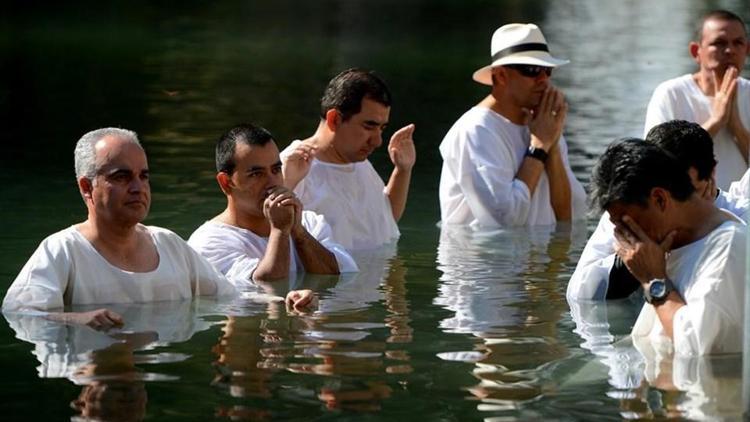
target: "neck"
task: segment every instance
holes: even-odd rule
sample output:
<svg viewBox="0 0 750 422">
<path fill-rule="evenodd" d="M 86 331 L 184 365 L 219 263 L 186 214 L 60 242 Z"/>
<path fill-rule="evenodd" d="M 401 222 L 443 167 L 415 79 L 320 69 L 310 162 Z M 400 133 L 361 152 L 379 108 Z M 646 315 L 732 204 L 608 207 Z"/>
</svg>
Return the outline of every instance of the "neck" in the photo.
<svg viewBox="0 0 750 422">
<path fill-rule="evenodd" d="M 714 77 L 712 71 L 705 69 L 701 68 L 700 70 L 692 75 L 693 79 L 700 89 L 704 95 L 711 97 L 715 95 L 714 85 L 713 81 Z"/>
<path fill-rule="evenodd" d="M 335 135 L 327 126 L 325 120 L 321 120 L 315 133 L 310 137 L 302 141 L 303 143 L 317 147 L 315 158 L 324 162 L 336 164 L 344 164 L 348 163 L 336 150 L 334 146 L 333 139 Z"/>
<path fill-rule="evenodd" d="M 716 207 L 716 206 L 694 195 L 682 205 L 683 211 L 676 221 L 675 227 L 677 231 L 673 244 L 673 248 L 678 248 L 694 242 L 704 237 L 719 226 L 731 218 L 730 216 Z M 695 222 L 700 222 L 696 226 Z"/>
<path fill-rule="evenodd" d="M 133 225 L 124 225 L 102 220 L 89 213 L 88 219 L 83 223 L 78 226 L 79 231 L 93 244 L 101 248 L 122 250 L 126 250 L 138 247 L 138 239 L 137 224 Z"/>
<path fill-rule="evenodd" d="M 263 216 L 248 215 L 243 213 L 239 213 L 230 199 L 230 203 L 224 211 L 213 219 L 214 220 L 229 225 L 242 228 L 248 230 L 261 237 L 269 237 L 271 227 L 267 219 Z"/>
<path fill-rule="evenodd" d="M 519 125 L 526 125 L 526 114 L 523 108 L 517 106 L 511 101 L 503 96 L 494 89 L 493 92 L 481 101 L 477 106 L 488 108 L 506 118 L 513 123 Z"/>
</svg>

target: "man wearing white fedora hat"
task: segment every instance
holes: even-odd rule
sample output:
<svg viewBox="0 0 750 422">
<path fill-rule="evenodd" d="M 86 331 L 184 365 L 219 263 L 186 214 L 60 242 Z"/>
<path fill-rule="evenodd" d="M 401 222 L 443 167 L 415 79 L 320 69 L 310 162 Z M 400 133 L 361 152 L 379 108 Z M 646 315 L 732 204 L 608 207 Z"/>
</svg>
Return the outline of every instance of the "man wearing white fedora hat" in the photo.
<svg viewBox="0 0 750 422">
<path fill-rule="evenodd" d="M 444 224 L 456 224 L 486 227 L 536 225 L 552 224 L 583 216 L 585 207 L 585 192 L 571 171 L 567 156 L 567 147 L 562 132 L 568 107 L 561 92 L 550 84 L 552 69 L 569 62 L 551 56 L 544 36 L 536 25 L 515 23 L 502 26 L 493 33 L 491 45 L 492 63 L 474 72 L 473 80 L 492 87 L 491 94 L 465 113 L 451 128 L 439 146 L 443 161 L 440 185 L 441 218 Z"/>
</svg>

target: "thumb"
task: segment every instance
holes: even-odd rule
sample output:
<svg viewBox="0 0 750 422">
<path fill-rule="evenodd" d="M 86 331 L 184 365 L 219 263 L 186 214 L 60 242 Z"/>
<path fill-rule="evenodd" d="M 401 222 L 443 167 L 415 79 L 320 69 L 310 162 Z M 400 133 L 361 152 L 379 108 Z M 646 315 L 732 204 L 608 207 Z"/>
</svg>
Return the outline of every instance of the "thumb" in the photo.
<svg viewBox="0 0 750 422">
<path fill-rule="evenodd" d="M 674 238 L 676 234 L 676 230 L 673 230 L 668 234 L 660 244 L 661 249 L 665 252 L 669 252 L 671 249 Z"/>
</svg>

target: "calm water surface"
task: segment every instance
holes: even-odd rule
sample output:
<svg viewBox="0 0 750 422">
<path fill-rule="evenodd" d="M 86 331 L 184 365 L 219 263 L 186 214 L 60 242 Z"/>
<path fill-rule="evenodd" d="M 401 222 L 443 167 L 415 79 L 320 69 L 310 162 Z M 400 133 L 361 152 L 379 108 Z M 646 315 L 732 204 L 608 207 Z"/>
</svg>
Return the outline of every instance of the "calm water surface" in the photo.
<svg viewBox="0 0 750 422">
<path fill-rule="evenodd" d="M 194 420 L 337 419 L 366 420 L 615 420 L 635 418 L 740 418 L 739 358 L 735 357 L 674 362 L 653 361 L 626 338 L 639 307 L 632 303 L 567 305 L 563 292 L 595 219 L 581 225 L 477 233 L 438 229 L 439 141 L 457 117 L 488 92 L 470 80 L 471 72 L 486 63 L 491 32 L 502 23 L 533 20 L 543 28 L 554 54 L 571 59 L 571 64 L 555 71 L 554 82 L 565 91 L 570 109 L 566 131 L 574 173 L 586 185 L 594 159 L 615 137 L 640 135 L 648 96 L 659 81 L 693 70 L 686 46 L 702 5 L 688 0 L 646 1 L 561 0 L 557 1 L 282 1 L 269 2 L 187 2 L 175 10 L 164 3 L 83 3 L 79 8 L 50 2 L 14 2 L 0 20 L 0 111 L 5 152 L 0 158 L 0 219 L 6 223 L 0 235 L 0 294 L 4 291 L 44 236 L 84 219 L 84 210 L 73 181 L 72 148 L 79 136 L 90 129 L 114 124 L 138 131 L 147 149 L 152 171 L 153 205 L 147 223 L 169 227 L 184 237 L 223 208 L 224 200 L 213 179 L 213 139 L 236 122 L 253 121 L 268 127 L 282 145 L 311 134 L 317 124 L 317 100 L 328 78 L 347 66 L 377 68 L 393 89 L 392 129 L 414 121 L 419 158 L 397 248 L 357 257 L 364 271 L 348 278 L 306 277 L 276 286 L 277 294 L 292 286 L 309 286 L 321 292 L 318 310 L 304 314 L 288 313 L 280 304 L 246 297 L 227 304 L 207 300 L 114 307 L 125 316 L 126 327 L 107 333 L 58 325 L 34 318 L 12 318 L 0 324 L 1 410 L 4 420 L 66 420 L 81 414 L 108 419 Z M 749 17 L 745 1 L 712 1 L 710 7 L 727 7 Z M 391 168 L 383 148 L 371 160 L 384 177 Z"/>
</svg>

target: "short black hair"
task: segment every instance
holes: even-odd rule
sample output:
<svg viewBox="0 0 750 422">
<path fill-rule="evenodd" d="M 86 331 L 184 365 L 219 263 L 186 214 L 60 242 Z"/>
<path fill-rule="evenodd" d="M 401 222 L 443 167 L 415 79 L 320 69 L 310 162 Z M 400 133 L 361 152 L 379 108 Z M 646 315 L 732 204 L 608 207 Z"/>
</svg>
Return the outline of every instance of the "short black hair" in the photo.
<svg viewBox="0 0 750 422">
<path fill-rule="evenodd" d="M 321 106 L 320 111 L 321 119 L 325 119 L 326 113 L 331 109 L 336 109 L 342 116 L 344 122 L 361 111 L 362 99 L 367 98 L 373 100 L 387 107 L 391 107 L 392 99 L 391 94 L 384 80 L 373 72 L 358 68 L 353 68 L 344 71 L 335 76 L 328 84 L 321 99 Z"/>
<path fill-rule="evenodd" d="M 631 205 L 635 204 L 645 206 L 653 188 L 658 187 L 665 188 L 677 201 L 686 201 L 695 190 L 688 175 L 686 166 L 666 151 L 651 143 L 635 138 L 627 138 L 616 141 L 609 145 L 594 167 L 591 182 L 591 205 L 603 211 L 616 202 Z"/>
<path fill-rule="evenodd" d="M 217 141 L 215 151 L 216 168 L 218 172 L 224 172 L 228 174 L 232 174 L 235 168 L 234 155 L 237 143 L 241 142 L 248 145 L 257 145 L 262 146 L 274 140 L 272 134 L 262 127 L 248 123 L 235 126 L 223 134 Z"/>
<path fill-rule="evenodd" d="M 695 37 L 695 41 L 699 42 L 702 41 L 703 31 L 706 22 L 710 20 L 716 20 L 735 21 L 741 24 L 747 35 L 747 29 L 744 20 L 738 15 L 730 11 L 721 9 L 716 9 L 718 10 L 713 10 L 703 15 L 696 28 Z"/>
<path fill-rule="evenodd" d="M 660 124 L 650 129 L 646 137 L 646 141 L 655 144 L 674 156 L 681 162 L 689 167 L 694 167 L 698 173 L 698 179 L 705 180 L 710 178 L 717 163 L 714 156 L 713 141 L 709 133 L 697 123 L 680 120 L 672 120 Z"/>
</svg>

